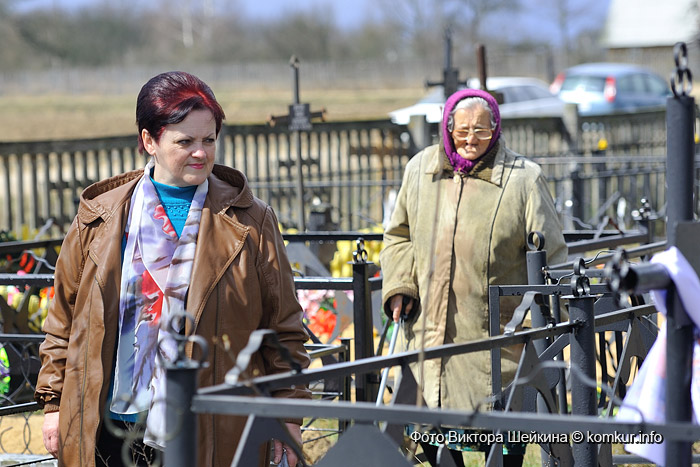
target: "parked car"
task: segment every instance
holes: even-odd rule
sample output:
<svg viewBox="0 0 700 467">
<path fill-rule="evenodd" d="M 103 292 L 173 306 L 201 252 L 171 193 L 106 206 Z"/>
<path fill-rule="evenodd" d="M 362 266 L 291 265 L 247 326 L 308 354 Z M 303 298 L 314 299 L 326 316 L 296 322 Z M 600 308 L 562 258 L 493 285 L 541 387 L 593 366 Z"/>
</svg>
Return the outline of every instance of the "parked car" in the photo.
<svg viewBox="0 0 700 467">
<path fill-rule="evenodd" d="M 503 94 L 503 103 L 499 105 L 502 118 L 541 117 L 562 116 L 564 103 L 549 91 L 547 83 L 536 78 L 522 77 L 494 77 L 487 79 L 487 89 Z M 443 108 L 445 100 L 443 86 L 435 86 L 428 94 L 414 105 L 396 110 L 389 113 L 393 122 L 399 124 L 408 124 L 412 115 L 424 115 L 428 123 L 437 123 L 441 121 Z M 470 79 L 467 84 L 472 88 L 478 88 L 480 84 L 478 79 Z"/>
<path fill-rule="evenodd" d="M 549 89 L 563 101 L 578 104 L 579 115 L 597 115 L 621 112 L 632 112 L 642 109 L 659 108 L 665 105 L 670 92 L 667 82 L 661 77 L 646 68 L 635 65 L 620 63 L 588 63 L 569 68 L 558 75 Z"/>
</svg>

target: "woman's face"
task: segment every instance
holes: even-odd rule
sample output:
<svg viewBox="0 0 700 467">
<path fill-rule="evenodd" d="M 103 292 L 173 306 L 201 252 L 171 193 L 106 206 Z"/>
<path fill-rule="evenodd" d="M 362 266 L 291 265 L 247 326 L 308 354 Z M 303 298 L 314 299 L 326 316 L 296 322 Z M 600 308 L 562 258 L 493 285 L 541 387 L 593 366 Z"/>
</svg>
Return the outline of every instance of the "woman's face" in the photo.
<svg viewBox="0 0 700 467">
<path fill-rule="evenodd" d="M 490 139 L 478 139 L 474 130 L 491 130 L 491 126 L 490 113 L 481 105 L 477 105 L 470 108 L 458 109 L 454 115 L 454 127 L 451 133 L 456 152 L 464 159 L 475 160 L 482 156 L 486 151 L 490 143 Z M 488 136 L 489 132 L 483 132 Z"/>
<path fill-rule="evenodd" d="M 166 125 L 158 142 L 145 129 L 141 132 L 145 150 L 154 157 L 155 165 L 153 177 L 155 181 L 168 185 L 181 187 L 201 184 L 210 175 L 214 164 L 216 145 L 216 122 L 212 113 L 208 110 L 193 110 L 179 123 Z"/>
</svg>

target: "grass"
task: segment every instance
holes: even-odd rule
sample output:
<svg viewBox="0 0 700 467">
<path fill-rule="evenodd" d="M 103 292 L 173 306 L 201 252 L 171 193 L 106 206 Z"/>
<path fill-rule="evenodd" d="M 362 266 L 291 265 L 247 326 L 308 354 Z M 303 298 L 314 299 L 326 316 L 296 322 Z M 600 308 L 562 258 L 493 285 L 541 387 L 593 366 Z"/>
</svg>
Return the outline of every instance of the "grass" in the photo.
<svg viewBox="0 0 700 467">
<path fill-rule="evenodd" d="M 48 95 L 0 95 L 0 142 L 84 138 L 135 134 L 135 95 L 90 95 L 52 94 Z M 326 109 L 326 120 L 355 120 L 388 118 L 389 111 L 415 103 L 426 91 L 422 88 L 397 88 L 393 89 L 338 89 L 301 91 L 300 101 L 311 103 L 311 111 Z M 232 89 L 214 90 L 227 116 L 226 122 L 231 124 L 264 123 L 270 115 L 285 115 L 293 98 L 290 85 L 290 90 L 276 89 L 238 90 Z"/>
</svg>

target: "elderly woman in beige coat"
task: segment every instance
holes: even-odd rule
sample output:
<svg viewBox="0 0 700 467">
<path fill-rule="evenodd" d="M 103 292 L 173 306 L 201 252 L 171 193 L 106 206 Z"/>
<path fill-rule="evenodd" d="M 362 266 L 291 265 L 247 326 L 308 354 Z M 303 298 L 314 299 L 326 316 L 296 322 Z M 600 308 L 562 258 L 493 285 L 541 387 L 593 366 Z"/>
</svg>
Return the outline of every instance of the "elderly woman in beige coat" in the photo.
<svg viewBox="0 0 700 467">
<path fill-rule="evenodd" d="M 567 251 L 558 217 L 545 179 L 538 165 L 506 148 L 500 130 L 500 116 L 496 100 L 485 91 L 466 89 L 453 94 L 445 104 L 441 143 L 426 148 L 411 159 L 407 165 L 395 208 L 384 235 L 384 248 L 381 254 L 383 277 L 383 300 L 385 311 L 398 322 L 404 301 L 404 313 L 410 316 L 407 327 L 408 347 L 412 350 L 452 343 L 466 342 L 489 337 L 488 286 L 496 284 L 527 284 L 526 257 L 528 234 L 533 231 L 544 232 L 549 262 L 560 262 L 566 259 Z M 422 372 L 414 371 L 428 406 L 472 410 L 486 401 L 492 392 L 490 355 L 486 352 L 425 361 Z M 504 381 L 512 379 L 519 355 L 518 351 L 504 349 L 502 363 Z M 517 302 L 501 300 L 501 326 L 509 321 Z"/>
</svg>

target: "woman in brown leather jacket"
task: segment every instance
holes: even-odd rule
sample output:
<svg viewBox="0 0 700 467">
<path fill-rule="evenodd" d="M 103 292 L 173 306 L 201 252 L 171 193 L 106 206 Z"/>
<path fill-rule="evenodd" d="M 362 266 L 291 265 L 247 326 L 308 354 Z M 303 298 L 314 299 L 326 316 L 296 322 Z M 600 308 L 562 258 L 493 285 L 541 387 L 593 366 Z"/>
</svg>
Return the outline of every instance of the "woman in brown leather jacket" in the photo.
<svg viewBox="0 0 700 467">
<path fill-rule="evenodd" d="M 164 369 L 158 351 L 168 360 L 178 356 L 168 332 L 194 333 L 205 338 L 209 346 L 207 365 L 199 371 L 199 387 L 220 384 L 253 330 L 273 329 L 296 361 L 306 368 L 309 358 L 302 344 L 307 338 L 284 245 L 273 210 L 253 195 L 242 172 L 214 164 L 216 141 L 225 114 L 210 88 L 198 78 L 183 72 L 167 72 L 152 78 L 140 91 L 136 108 L 139 150 L 152 155 L 146 167 L 96 183 L 82 192 L 78 212 L 64 240 L 55 273 L 55 296 L 43 328 L 47 336 L 40 349 L 42 364 L 35 397 L 45 410 L 44 440 L 47 450 L 66 466 L 122 465 L 122 440 L 105 427 L 105 416 L 120 428 L 129 429 L 141 422 L 146 432 L 128 447 L 135 465 L 148 465 L 163 447 L 165 428 L 164 404 L 152 403 L 165 398 Z M 230 466 L 246 419 L 208 414 L 198 416 L 198 466 Z M 291 369 L 275 349 L 263 346 L 251 361 L 250 374 L 272 374 Z M 274 397 L 311 397 L 307 389 L 298 387 L 275 391 Z M 300 419 L 286 425 L 300 443 Z M 184 349 L 188 358 L 200 358 L 201 350 L 189 344 Z M 284 447 L 275 440 L 275 461 L 279 462 Z M 286 451 L 291 466 L 298 460 L 291 449 Z M 220 342 L 229 341 L 230 349 L 223 349 Z M 171 319 L 186 314 L 189 319 Z"/>
</svg>

